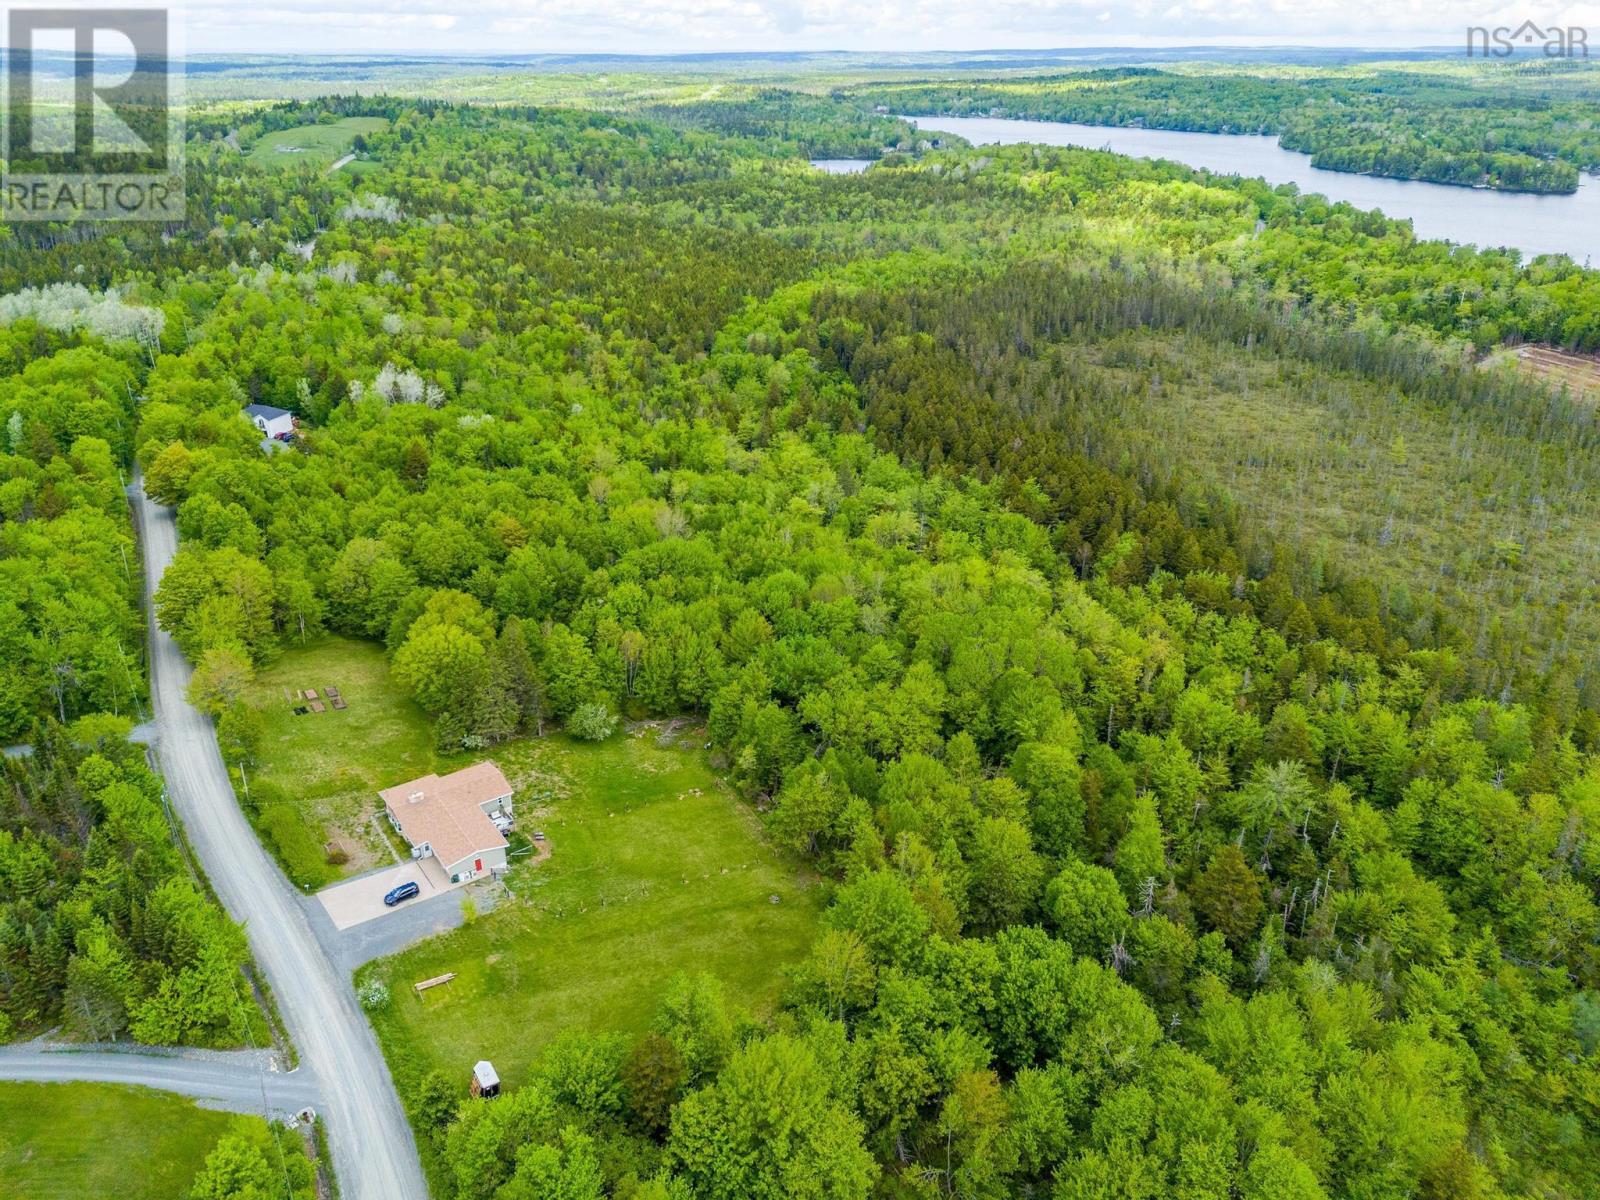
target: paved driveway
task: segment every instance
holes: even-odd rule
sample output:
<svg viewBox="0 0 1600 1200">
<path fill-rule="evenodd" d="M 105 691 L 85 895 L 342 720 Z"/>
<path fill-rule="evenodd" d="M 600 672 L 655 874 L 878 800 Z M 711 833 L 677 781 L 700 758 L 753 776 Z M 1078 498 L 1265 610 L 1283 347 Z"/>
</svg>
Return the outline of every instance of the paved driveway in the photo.
<svg viewBox="0 0 1600 1200">
<path fill-rule="evenodd" d="M 316 897 L 337 929 L 342 931 L 363 923 L 422 903 L 459 885 L 450 883 L 435 859 L 431 857 L 382 869 L 318 891 Z M 391 908 L 384 905 L 383 898 L 387 892 L 405 882 L 416 882 L 420 890 L 418 896 Z"/>
</svg>

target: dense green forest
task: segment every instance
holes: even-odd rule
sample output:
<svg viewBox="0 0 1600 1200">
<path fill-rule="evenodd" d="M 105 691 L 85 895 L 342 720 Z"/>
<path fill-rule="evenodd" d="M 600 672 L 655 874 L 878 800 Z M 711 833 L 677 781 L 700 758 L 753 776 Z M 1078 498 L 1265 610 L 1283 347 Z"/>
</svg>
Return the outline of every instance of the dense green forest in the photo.
<svg viewBox="0 0 1600 1200">
<path fill-rule="evenodd" d="M 915 127 L 895 117 L 845 107 L 832 98 L 777 87 L 749 88 L 723 86 L 716 89 L 712 99 L 636 102 L 629 107 L 640 116 L 680 127 L 709 129 L 759 144 L 774 155 L 797 154 L 807 157 L 876 158 L 884 151 L 915 140 Z"/>
<path fill-rule="evenodd" d="M 195 885 L 163 808 L 160 781 L 125 735 L 145 710 L 144 629 L 138 600 L 140 567 L 122 484 L 134 442 L 137 388 L 160 331 L 160 313 L 70 284 L 12 293 L 0 301 L 4 443 L 0 466 L 0 741 L 21 743 L 32 755 L 5 758 L 0 776 L 0 1041 L 60 1029 L 78 1039 L 233 1046 L 265 1033 L 241 968 L 247 958 L 242 934 Z"/>
<path fill-rule="evenodd" d="M 1542 193 L 1575 192 L 1581 170 L 1600 168 L 1600 135 L 1592 116 L 1600 89 L 1586 62 L 1539 60 L 1521 64 L 1467 64 L 1441 69 L 1365 64 L 1351 68 L 1292 71 L 1280 68 L 1219 67 L 1183 72 L 1144 67 L 1114 67 L 1004 81 L 936 81 L 858 85 L 843 92 L 853 100 L 903 114 L 994 116 L 1219 133 L 1277 134 L 1286 148 L 1309 153 L 1316 167 L 1440 183 Z"/>
<path fill-rule="evenodd" d="M 195 885 L 164 810 L 159 779 L 145 765 L 143 749 L 126 742 L 127 721 L 92 715 L 67 728 L 42 726 L 31 756 L 5 760 L 0 795 L 0 1041 L 59 1028 L 81 1040 L 99 1042 L 128 1038 L 147 1043 L 234 1046 L 266 1036 L 243 969 L 247 956 L 243 933 Z"/>
<path fill-rule="evenodd" d="M 0 453 L 0 651 L 7 667 L 0 674 L 0 743 L 22 738 L 36 716 L 49 713 L 62 723 L 89 712 L 135 713 L 143 695 L 143 631 L 138 608 L 138 566 L 119 478 L 120 467 L 128 461 L 134 433 L 135 342 L 121 334 L 129 307 L 69 287 L 5 297 L 7 323 L 0 333 L 0 411 L 5 417 Z M 117 339 L 109 344 L 94 335 L 104 333 Z"/>
<path fill-rule="evenodd" d="M 1600 1192 L 1599 710 L 1589 589 L 1597 426 L 1586 408 L 1475 364 L 1467 350 L 1515 335 L 1592 348 L 1600 337 L 1597 277 L 1573 267 L 1418 244 L 1401 225 L 1265 187 L 1092 152 L 1025 147 L 896 155 L 862 177 L 820 177 L 791 154 L 879 134 L 849 107 L 831 143 L 820 104 L 739 97 L 740 110 L 688 109 L 669 123 L 599 114 L 348 99 L 268 110 L 262 123 L 370 113 L 392 119 L 360 179 L 248 167 L 221 139 L 230 119 L 197 117 L 188 228 L 75 240 L 19 229 L 0 248 L 4 287 L 72 277 L 95 298 L 161 314 L 77 343 L 38 342 L 12 375 L 89 351 L 132 365 L 138 409 L 62 416 L 31 392 L 0 392 L 0 418 L 22 411 L 19 478 L 63 460 L 55 427 L 132 450 L 152 494 L 177 505 L 182 547 L 156 598 L 236 759 L 253 752 L 241 683 L 283 647 L 327 629 L 380 642 L 447 747 L 483 747 L 586 711 L 703 718 L 718 761 L 776 838 L 830 881 L 825 927 L 771 1022 L 754 1023 L 709 980 L 679 980 L 643 1038 L 571 1035 L 542 1056 L 529 1083 L 492 1102 L 466 1100 L 455 1080 L 396 1072 L 439 1195 L 519 1200 L 602 1197 L 1585 1197 Z M 295 446 L 267 455 L 237 410 L 254 400 L 292 408 L 303 423 Z M 1332 501 L 1302 484 L 1324 460 L 1357 465 Z M 1188 434 L 1186 422 L 1222 422 L 1243 462 Z M 29 713 L 54 707 L 47 668 L 18 697 Z M 1360 510 L 1361 529 L 1322 524 L 1336 505 Z M 48 752 L 25 771 L 90 769 Z M 1443 499 L 1412 501 L 1408 469 Z M 46 519 L 25 505 L 0 531 Z"/>
</svg>

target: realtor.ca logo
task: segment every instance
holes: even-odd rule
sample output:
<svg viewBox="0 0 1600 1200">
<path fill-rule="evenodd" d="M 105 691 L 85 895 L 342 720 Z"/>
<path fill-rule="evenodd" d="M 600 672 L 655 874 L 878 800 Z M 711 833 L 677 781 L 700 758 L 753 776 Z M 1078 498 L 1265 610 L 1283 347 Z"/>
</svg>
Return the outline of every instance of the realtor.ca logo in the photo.
<svg viewBox="0 0 1600 1200">
<path fill-rule="evenodd" d="M 175 221 L 183 217 L 182 61 L 174 42 L 178 26 L 172 9 L 146 7 L 14 7 L 6 10 L 4 113 L 0 125 L 0 218 L 60 222 L 115 220 Z"/>
<path fill-rule="evenodd" d="M 1541 26 L 1527 19 L 1518 26 L 1469 27 L 1467 35 L 1467 57 L 1507 58 L 1521 53 L 1540 53 L 1549 58 L 1588 58 L 1588 32 L 1585 27 L 1553 25 Z"/>
</svg>

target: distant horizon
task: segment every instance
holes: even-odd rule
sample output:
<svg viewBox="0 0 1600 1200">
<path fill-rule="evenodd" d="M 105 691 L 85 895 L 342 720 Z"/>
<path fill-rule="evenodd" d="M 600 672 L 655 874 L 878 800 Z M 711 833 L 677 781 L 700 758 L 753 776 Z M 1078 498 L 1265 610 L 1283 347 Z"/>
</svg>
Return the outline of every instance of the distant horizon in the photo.
<svg viewBox="0 0 1600 1200">
<path fill-rule="evenodd" d="M 658 52 L 579 50 L 508 51 L 491 49 L 294 51 L 210 50 L 189 53 L 186 58 L 231 57 L 340 58 L 359 57 L 406 58 L 597 59 L 641 59 L 776 58 L 829 56 L 852 57 L 916 57 L 992 55 L 1074 55 L 1201 50 L 1221 50 L 1267 52 L 1283 49 L 1382 54 L 1417 52 L 1449 53 L 1461 47 L 1439 43 L 1376 47 L 1347 44 L 1303 42 L 1235 43 L 1218 41 L 1160 44 L 1114 44 L 1068 47 L 975 47 L 968 49 L 933 49 L 917 50 L 813 48 L 805 49 L 750 49 Z"/>
<path fill-rule="evenodd" d="M 314 59 L 354 55 L 447 58 L 569 56 L 668 59 L 709 56 L 1050 54 L 1309 51 L 1385 54 L 1462 49 L 1469 27 L 1515 27 L 1531 16 L 1544 24 L 1581 22 L 1591 6 L 1554 6 L 1543 12 L 1459 5 L 1448 0 L 1416 0 L 1410 5 L 1351 4 L 1346 0 L 1233 0 L 1224 13 L 1205 0 L 1011 0 L 995 5 L 975 5 L 966 0 L 904 0 L 888 6 L 856 0 L 642 0 L 472 0 L 450 8 L 427 0 L 275 0 L 266 4 L 229 0 L 190 0 L 169 5 L 191 56 L 282 55 Z M 69 0 L 60 7 L 117 6 L 117 0 Z"/>
<path fill-rule="evenodd" d="M 200 49 L 172 56 L 180 60 L 248 58 L 331 60 L 369 58 L 391 59 L 608 60 L 675 61 L 757 59 L 796 59 L 821 57 L 895 59 L 973 58 L 977 56 L 1080 57 L 1212 51 L 1269 55 L 1276 51 L 1316 51 L 1325 53 L 1391 57 L 1412 53 L 1445 54 L 1459 51 L 1461 46 L 1436 42 L 1379 46 L 1305 41 L 1239 42 L 1216 40 L 1153 44 L 1119 43 L 1072 46 L 978 46 L 966 49 L 842 49 L 838 48 L 681 50 L 655 52 L 612 50 L 517 50 L 474 48 L 414 49 L 390 48 L 323 50 L 254 49 Z M 71 58 L 67 52 L 38 50 L 40 58 Z M 0 39 L 0 53 L 11 49 Z"/>
</svg>

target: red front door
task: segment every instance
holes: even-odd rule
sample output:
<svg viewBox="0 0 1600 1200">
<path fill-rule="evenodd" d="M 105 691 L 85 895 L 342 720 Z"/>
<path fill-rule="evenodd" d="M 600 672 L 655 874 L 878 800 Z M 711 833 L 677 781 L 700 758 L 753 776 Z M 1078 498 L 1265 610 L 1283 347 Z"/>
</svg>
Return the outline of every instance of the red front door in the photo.
<svg viewBox="0 0 1600 1200">
<path fill-rule="evenodd" d="M 481 859 L 475 859 L 474 871 L 481 872 L 482 868 L 482 863 Z"/>
</svg>

